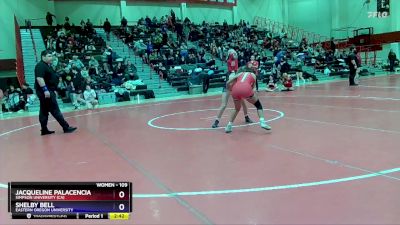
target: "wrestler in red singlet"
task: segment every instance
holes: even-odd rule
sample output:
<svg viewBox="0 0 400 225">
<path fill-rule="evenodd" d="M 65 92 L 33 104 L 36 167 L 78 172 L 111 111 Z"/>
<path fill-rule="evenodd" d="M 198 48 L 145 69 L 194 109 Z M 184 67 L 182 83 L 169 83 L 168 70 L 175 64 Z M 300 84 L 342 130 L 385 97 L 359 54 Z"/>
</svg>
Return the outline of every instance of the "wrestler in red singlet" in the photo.
<svg viewBox="0 0 400 225">
<path fill-rule="evenodd" d="M 238 77 L 236 81 L 232 86 L 232 89 L 231 94 L 234 100 L 238 100 L 245 99 L 249 98 L 254 95 L 254 93 L 253 88 L 256 81 L 255 79 L 255 75 L 253 73 L 247 72 L 242 72 Z"/>
<path fill-rule="evenodd" d="M 218 111 L 217 117 L 214 122 L 212 126 L 212 128 L 217 128 L 222 115 L 226 108 L 230 95 L 231 88 L 233 83 L 227 88 L 226 89 L 226 85 L 224 85 L 222 97 L 222 102 L 220 107 Z M 231 74 L 232 73 L 236 73 L 238 69 L 238 60 L 237 53 L 234 49 L 230 49 L 229 51 L 228 49 L 228 57 L 227 61 L 228 71 L 229 73 L 226 74 L 226 81 L 227 83 Z M 253 123 L 253 122 L 248 115 L 248 110 L 246 105 L 244 101 L 240 104 L 242 104 L 244 114 L 246 123 Z"/>
<path fill-rule="evenodd" d="M 227 87 L 231 87 L 231 94 L 234 100 L 235 108 L 231 115 L 228 123 L 225 129 L 225 132 L 228 133 L 232 132 L 233 125 L 232 125 L 239 111 L 240 111 L 241 105 L 245 100 L 252 104 L 256 107 L 258 115 L 260 119 L 260 127 L 267 130 L 271 130 L 271 127 L 267 124 L 265 120 L 263 108 L 261 103 L 257 95 L 254 91 L 254 87 L 256 83 L 256 74 L 252 73 L 252 69 L 247 67 L 242 67 L 236 75 L 231 76 L 227 83 Z"/>
</svg>

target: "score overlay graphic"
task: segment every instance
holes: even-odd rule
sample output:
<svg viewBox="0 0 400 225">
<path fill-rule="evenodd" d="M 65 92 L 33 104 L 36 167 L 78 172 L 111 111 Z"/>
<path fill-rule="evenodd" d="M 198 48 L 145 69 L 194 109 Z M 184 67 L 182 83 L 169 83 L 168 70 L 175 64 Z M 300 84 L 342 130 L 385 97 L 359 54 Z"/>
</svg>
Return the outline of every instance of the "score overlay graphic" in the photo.
<svg viewBox="0 0 400 225">
<path fill-rule="evenodd" d="M 132 182 L 10 182 L 8 185 L 8 211 L 11 215 L 13 219 L 101 219 L 124 220 L 128 219 L 132 210 Z"/>
</svg>

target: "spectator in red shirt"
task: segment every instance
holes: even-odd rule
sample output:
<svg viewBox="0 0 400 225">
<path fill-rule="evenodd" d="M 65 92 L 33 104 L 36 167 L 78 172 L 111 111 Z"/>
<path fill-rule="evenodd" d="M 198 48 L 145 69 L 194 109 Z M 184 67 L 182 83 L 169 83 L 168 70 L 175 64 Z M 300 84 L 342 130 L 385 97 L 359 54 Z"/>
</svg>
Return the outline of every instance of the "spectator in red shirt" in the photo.
<svg viewBox="0 0 400 225">
<path fill-rule="evenodd" d="M 236 72 L 238 69 L 238 58 L 237 54 L 235 50 L 232 49 L 228 51 L 228 58 L 227 62 L 228 70 L 229 73 Z"/>
<path fill-rule="evenodd" d="M 252 55 L 249 62 L 247 63 L 247 67 L 253 70 L 253 72 L 256 76 L 257 77 L 256 82 L 256 89 L 258 92 L 258 74 L 259 62 L 255 60 L 255 56 L 253 55 Z"/>
</svg>

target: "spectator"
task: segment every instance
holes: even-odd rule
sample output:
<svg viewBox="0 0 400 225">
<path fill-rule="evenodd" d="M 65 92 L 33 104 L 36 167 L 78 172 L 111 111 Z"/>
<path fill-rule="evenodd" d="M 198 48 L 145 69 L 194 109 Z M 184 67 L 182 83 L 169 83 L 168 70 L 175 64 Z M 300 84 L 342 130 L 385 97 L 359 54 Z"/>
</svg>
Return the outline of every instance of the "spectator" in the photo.
<svg viewBox="0 0 400 225">
<path fill-rule="evenodd" d="M 269 76 L 269 81 L 267 85 L 266 90 L 268 92 L 272 92 L 276 90 L 276 84 L 275 84 L 273 76 L 271 76 L 273 75 Z"/>
<path fill-rule="evenodd" d="M 107 17 L 106 20 L 103 25 L 104 30 L 106 33 L 107 40 L 109 41 L 110 39 L 111 25 Z"/>
<path fill-rule="evenodd" d="M 0 97 L 2 94 L 2 98 L 0 98 L 1 107 L 1 112 L 8 112 L 10 111 L 9 96 L 7 90 L 3 92 L 0 88 Z"/>
<path fill-rule="evenodd" d="M 85 29 L 86 24 L 85 23 L 83 19 L 82 19 L 80 23 L 81 26 L 81 30 L 84 31 Z"/>
<path fill-rule="evenodd" d="M 64 31 L 60 31 L 58 34 L 58 37 L 56 43 L 56 51 L 57 53 L 61 53 L 67 46 L 66 41 L 65 33 Z"/>
<path fill-rule="evenodd" d="M 210 82 L 211 77 L 214 75 L 214 71 L 211 69 L 205 74 L 203 74 L 203 93 L 207 94 L 205 93 L 207 93 L 209 88 Z"/>
<path fill-rule="evenodd" d="M 89 76 L 89 72 L 86 67 L 87 66 L 84 66 L 81 71 L 81 74 L 84 79 L 88 78 Z"/>
<path fill-rule="evenodd" d="M 280 64 L 280 62 L 285 56 L 286 52 L 282 50 L 280 51 L 276 54 L 278 64 L 279 62 Z"/>
<path fill-rule="evenodd" d="M 98 100 L 96 98 L 96 92 L 92 89 L 91 89 L 90 85 L 86 85 L 86 91 L 85 89 L 83 96 L 84 94 L 84 99 L 86 103 L 87 108 L 90 109 L 94 109 L 98 104 Z"/>
<path fill-rule="evenodd" d="M 7 107 L 10 111 L 15 112 L 16 112 L 23 108 L 20 107 L 21 100 L 22 94 L 21 90 L 18 87 L 17 89 L 13 86 L 15 85 L 10 85 L 8 89 L 6 90 L 7 96 Z"/>
<path fill-rule="evenodd" d="M 189 39 L 190 34 L 189 36 L 190 32 L 191 34 L 190 26 L 186 23 L 184 23 L 183 28 L 183 34 L 185 37 L 185 43 L 187 43 Z"/>
<path fill-rule="evenodd" d="M 292 79 L 286 72 L 284 75 L 283 73 L 283 81 L 282 81 L 284 88 L 282 91 L 292 91 L 294 90 L 293 86 Z"/>
<path fill-rule="evenodd" d="M 121 27 L 126 28 L 127 26 L 128 21 L 127 20 L 124 16 L 121 21 Z"/>
<path fill-rule="evenodd" d="M 189 64 L 196 64 L 197 62 L 197 60 L 194 54 L 189 54 L 189 56 L 186 63 Z"/>
<path fill-rule="evenodd" d="M 106 60 L 110 70 L 112 71 L 113 69 L 113 51 L 111 47 L 108 47 L 106 51 L 105 50 Z"/>
<path fill-rule="evenodd" d="M 332 36 L 330 43 L 330 47 L 332 52 L 335 53 L 336 49 L 336 45 L 334 41 L 334 39 Z"/>
<path fill-rule="evenodd" d="M 94 46 L 93 42 L 89 42 L 91 43 L 86 44 L 84 49 L 87 53 L 91 53 L 96 50 L 95 46 Z"/>
<path fill-rule="evenodd" d="M 46 21 L 48 25 L 48 26 L 52 26 L 53 22 L 53 16 L 55 18 L 57 17 L 49 12 L 47 12 L 46 17 Z"/>
<path fill-rule="evenodd" d="M 21 89 L 22 98 L 19 100 L 21 100 L 27 104 L 29 104 L 28 106 L 34 102 L 36 98 L 33 91 L 29 86 L 27 83 L 23 83 L 25 84 L 22 84 Z M 20 108 L 25 108 L 25 105 L 22 107 Z"/>
<path fill-rule="evenodd" d="M 91 19 L 87 19 L 86 26 L 85 25 L 85 30 L 90 34 L 94 33 L 93 32 L 93 25 L 90 20 Z"/>
<path fill-rule="evenodd" d="M 89 66 L 89 75 L 95 74 L 99 74 L 99 63 L 92 55 L 91 57 L 88 64 Z"/>
<path fill-rule="evenodd" d="M 226 20 L 226 18 L 223 23 L 223 26 L 226 31 L 228 28 L 228 24 Z"/>
<path fill-rule="evenodd" d="M 70 67 L 73 67 L 75 65 L 76 68 L 79 69 L 83 68 L 84 66 L 84 65 L 80 59 L 79 59 L 77 55 L 74 55 L 72 58 L 72 59 L 69 64 Z"/>
<path fill-rule="evenodd" d="M 155 25 L 159 24 L 158 23 L 157 17 L 154 16 L 152 20 L 152 24 Z"/>
<path fill-rule="evenodd" d="M 72 92 L 71 98 L 72 102 L 75 107 L 75 109 L 79 109 L 80 104 L 85 103 L 85 102 L 82 98 L 83 89 L 85 85 L 84 84 L 84 80 L 81 74 L 77 68 L 76 67 L 72 67 L 71 70 L 72 76 L 72 88 L 73 94 Z"/>
<path fill-rule="evenodd" d="M 11 94 L 18 93 L 16 94 L 21 94 L 21 93 L 20 89 L 16 89 L 14 85 L 11 84 L 7 90 L 7 91 L 9 95 Z"/>
<path fill-rule="evenodd" d="M 282 59 L 281 63 L 280 64 L 281 66 L 280 71 L 283 76 L 287 76 L 287 75 L 290 70 L 290 66 L 285 59 Z"/>
<path fill-rule="evenodd" d="M 15 105 L 13 109 L 14 112 L 25 110 L 26 110 L 26 106 L 31 104 L 36 99 L 33 94 L 33 91 L 30 87 L 29 89 L 29 85 L 25 83 L 26 84 L 22 84 L 22 90 L 18 91 L 19 101 L 15 101 Z M 18 96 L 13 96 L 16 97 Z M 30 104 L 28 104 L 29 102 Z"/>
<path fill-rule="evenodd" d="M 176 23 L 176 19 L 175 12 L 171 9 L 170 13 L 171 17 L 171 21 L 174 26 Z"/>
<path fill-rule="evenodd" d="M 138 21 L 138 26 L 142 26 L 141 25 L 145 26 L 146 24 L 146 23 L 143 17 L 141 17 Z"/>
<path fill-rule="evenodd" d="M 395 71 L 394 68 L 395 62 L 397 58 L 396 54 L 394 53 L 392 49 L 390 49 L 390 51 L 388 55 L 389 65 L 389 70 L 390 72 L 394 72 Z"/>
<path fill-rule="evenodd" d="M 113 75 L 112 83 L 117 86 L 119 86 L 123 84 L 124 80 L 125 80 L 124 75 L 125 70 L 122 65 L 121 62 L 118 62 L 117 67 L 116 67 L 114 72 Z"/>
<path fill-rule="evenodd" d="M 189 18 L 187 16 L 184 20 L 185 25 L 186 24 L 190 24 L 191 22 Z"/>
<path fill-rule="evenodd" d="M 89 63 L 89 67 L 99 67 L 99 62 L 93 57 L 95 56 L 91 56 L 88 65 Z"/>
<path fill-rule="evenodd" d="M 175 24 L 175 28 L 177 35 L 178 39 L 178 43 L 180 44 L 184 41 L 183 36 L 184 36 L 183 33 L 183 26 L 181 22 L 179 20 L 177 23 L 173 23 Z"/>
<path fill-rule="evenodd" d="M 53 56 L 53 60 L 52 65 L 51 65 L 54 70 L 56 70 L 57 66 L 58 67 L 59 62 L 59 58 L 60 57 L 56 56 L 60 54 L 56 54 L 54 51 Z"/>
<path fill-rule="evenodd" d="M 5 112 L 5 105 L 4 101 L 5 97 L 3 92 L 1 88 L 0 91 L 0 105 L 1 107 L 0 112 L 0 116 L 3 112 L 4 110 Z"/>
<path fill-rule="evenodd" d="M 308 47 L 307 40 L 304 36 L 300 43 L 299 48 L 299 52 L 304 52 L 307 48 Z"/>
<path fill-rule="evenodd" d="M 62 97 L 63 98 L 67 97 L 66 96 L 67 89 L 67 85 L 65 81 L 64 81 L 62 77 L 59 77 L 59 81 L 57 87 L 57 91 L 58 95 Z"/>
<path fill-rule="evenodd" d="M 151 56 L 150 55 L 153 51 L 153 46 L 150 39 L 149 41 L 148 39 L 148 42 L 146 46 L 146 50 L 147 56 Z"/>
<path fill-rule="evenodd" d="M 163 15 L 160 19 L 160 24 L 166 24 L 167 21 L 166 20 L 164 16 Z"/>
<path fill-rule="evenodd" d="M 284 28 L 283 27 L 280 33 L 280 37 L 279 35 L 280 39 L 286 38 L 284 37 L 287 37 L 287 33 L 286 33 Z"/>
<path fill-rule="evenodd" d="M 303 66 L 303 62 L 301 58 L 299 57 L 297 60 L 295 69 L 296 71 L 296 80 L 297 86 L 299 86 L 300 78 L 302 81 L 304 85 L 305 81 L 305 80 L 303 76 L 303 72 L 302 68 Z"/>
<path fill-rule="evenodd" d="M 70 30 L 71 29 L 71 25 L 69 21 L 69 17 L 65 17 L 65 20 L 64 27 L 66 30 Z"/>
<path fill-rule="evenodd" d="M 138 75 L 137 74 L 137 68 L 133 65 L 131 61 L 127 60 L 125 63 L 126 67 L 125 72 L 127 74 L 128 78 L 128 80 L 135 80 L 139 79 Z"/>
<path fill-rule="evenodd" d="M 349 85 L 352 86 L 357 86 L 356 82 L 355 84 L 355 80 L 356 72 L 358 67 L 357 64 L 356 49 L 353 47 L 350 48 L 350 53 L 348 57 L 347 61 L 349 68 L 350 72 L 349 77 Z"/>
<path fill-rule="evenodd" d="M 148 17 L 150 16 L 146 16 L 145 20 L 146 24 L 147 27 L 151 27 L 152 26 L 152 22 L 150 18 Z"/>
<path fill-rule="evenodd" d="M 258 92 L 258 74 L 259 62 L 255 60 L 255 56 L 253 54 L 250 58 L 250 60 L 247 64 L 247 67 L 253 70 L 253 72 L 256 76 L 257 80 L 256 78 L 256 89 Z"/>
<path fill-rule="evenodd" d="M 190 73 L 189 84 L 190 85 L 200 85 L 202 81 L 202 79 L 201 75 L 202 69 L 198 67 L 199 68 L 194 69 L 194 71 Z"/>
<path fill-rule="evenodd" d="M 232 49 L 231 48 L 228 52 L 228 58 L 227 62 L 228 66 L 228 71 L 229 73 L 236 72 L 238 69 L 238 56 L 236 51 Z"/>
<path fill-rule="evenodd" d="M 327 66 L 324 70 L 324 75 L 330 76 L 331 72 L 330 68 L 328 67 Z"/>
</svg>

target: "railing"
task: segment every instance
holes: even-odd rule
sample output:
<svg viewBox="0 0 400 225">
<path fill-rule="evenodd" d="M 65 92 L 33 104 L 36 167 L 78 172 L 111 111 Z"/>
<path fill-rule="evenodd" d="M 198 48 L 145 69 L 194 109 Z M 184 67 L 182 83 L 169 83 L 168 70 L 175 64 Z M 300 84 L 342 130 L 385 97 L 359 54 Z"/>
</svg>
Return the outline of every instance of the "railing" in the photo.
<svg viewBox="0 0 400 225">
<path fill-rule="evenodd" d="M 307 39 L 310 45 L 315 45 L 318 43 L 324 42 L 329 40 L 329 37 L 321 35 L 316 33 L 310 32 L 300 28 L 300 27 L 291 26 L 280 22 L 261 17 L 256 16 L 254 19 L 254 25 L 259 26 L 257 27 L 263 28 L 273 33 L 274 34 L 279 34 L 279 32 L 283 29 L 287 35 L 288 38 L 294 41 L 300 42 L 303 38 Z"/>
<path fill-rule="evenodd" d="M 46 25 L 47 26 L 46 18 L 24 18 L 18 17 L 20 18 L 17 18 L 20 24 L 25 24 L 21 26 L 27 27 L 32 26 L 42 26 Z"/>
<path fill-rule="evenodd" d="M 380 44 L 371 44 L 369 45 L 355 46 L 358 52 L 363 53 L 364 53 L 364 64 L 369 65 L 373 65 L 374 67 L 377 63 L 377 51 L 381 51 L 382 50 L 377 50 L 377 46 L 382 47 L 382 45 Z M 372 53 L 372 56 L 369 55 Z"/>
<path fill-rule="evenodd" d="M 154 2 L 173 3 L 182 3 L 195 4 L 199 4 L 216 5 L 230 7 L 237 6 L 237 0 L 151 0 L 148 2 Z"/>
<path fill-rule="evenodd" d="M 18 22 L 15 16 L 14 15 L 15 31 L 16 49 L 16 68 L 17 78 L 20 85 L 20 86 L 25 83 L 25 75 L 23 63 L 22 44 L 21 40 L 20 29 Z"/>
<path fill-rule="evenodd" d="M 381 63 L 386 59 L 380 59 L 377 55 L 378 51 L 383 51 L 378 47 L 382 47 L 383 44 L 388 44 L 398 42 L 400 42 L 400 38 L 396 34 L 387 33 L 389 34 L 376 34 L 371 37 L 371 44 L 361 45 L 352 43 L 354 38 L 335 39 L 336 45 L 336 49 L 347 49 L 352 46 L 356 47 L 357 51 L 360 52 L 362 61 L 366 65 L 370 65 L 375 66 L 380 63 Z M 288 38 L 294 41 L 300 42 L 302 38 L 307 38 L 309 45 L 314 45 L 320 42 L 326 50 L 330 48 L 330 38 L 326 36 L 321 35 L 311 32 L 305 30 L 298 27 L 287 25 L 283 23 L 271 20 L 267 18 L 259 17 L 254 17 L 254 25 L 258 25 L 256 26 L 271 32 L 275 35 L 279 33 L 283 28 L 286 33 Z M 386 37 L 390 34 L 394 37 L 391 38 Z"/>
<path fill-rule="evenodd" d="M 371 52 L 371 48 L 369 47 L 361 47 L 357 49 L 360 51 L 358 51 L 360 55 L 361 61 L 364 61 L 364 64 L 369 64 L 368 62 L 369 54 L 370 50 Z M 375 64 L 375 60 L 370 60 L 370 64 L 374 65 Z M 362 53 L 364 53 L 364 60 L 362 60 L 363 58 L 361 56 Z M 375 59 L 376 59 L 376 51 L 374 51 L 375 58 L 374 56 Z"/>
<path fill-rule="evenodd" d="M 33 21 L 37 21 L 46 19 L 44 18 L 29 18 L 31 19 L 27 19 L 23 20 L 25 21 L 25 29 L 29 29 L 30 34 L 33 46 L 34 53 L 35 57 L 35 61 L 37 62 L 39 61 L 37 55 L 37 51 L 35 42 L 33 36 L 32 29 L 31 29 L 33 25 L 32 22 Z"/>
<path fill-rule="evenodd" d="M 271 20 L 267 18 L 259 17 L 254 17 L 254 25 L 260 28 L 266 29 L 274 34 L 278 34 L 283 28 L 286 33 L 288 38 L 294 41 L 300 42 L 303 38 L 307 39 L 310 45 L 314 45 L 318 43 L 321 43 L 325 49 L 330 48 L 329 43 L 330 39 L 329 37 L 310 32 L 307 31 L 298 27 L 287 25 L 283 23 Z M 361 58 L 365 65 L 371 65 L 375 66 L 377 63 L 377 46 L 380 46 L 382 43 L 378 44 L 362 45 L 355 46 L 359 53 L 365 55 Z M 349 38 L 345 39 L 339 39 L 335 40 L 337 49 L 346 49 L 354 45 L 349 42 Z"/>
<path fill-rule="evenodd" d="M 36 45 L 34 40 L 32 30 L 30 26 L 29 28 L 30 34 L 33 46 L 33 47 L 35 58 L 36 64 L 38 61 L 37 52 Z"/>
</svg>

